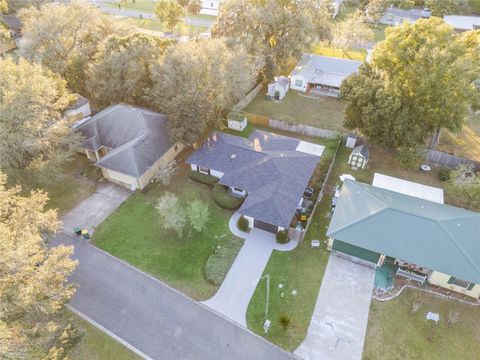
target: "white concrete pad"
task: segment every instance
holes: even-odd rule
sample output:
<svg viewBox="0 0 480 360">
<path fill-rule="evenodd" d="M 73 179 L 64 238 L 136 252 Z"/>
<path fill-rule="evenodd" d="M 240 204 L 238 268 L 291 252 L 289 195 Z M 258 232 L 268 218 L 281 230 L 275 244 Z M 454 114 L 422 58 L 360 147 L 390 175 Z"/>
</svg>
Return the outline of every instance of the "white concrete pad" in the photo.
<svg viewBox="0 0 480 360">
<path fill-rule="evenodd" d="M 320 156 L 322 155 L 325 148 L 324 146 L 303 141 L 300 141 L 298 145 L 297 146 L 296 151 L 297 151 L 317 156 L 321 157 Z"/>
<path fill-rule="evenodd" d="M 379 173 L 375 173 L 374 178 L 372 184 L 373 186 L 415 197 L 434 202 L 442 204 L 444 203 L 444 198 L 443 189 L 433 187 L 409 181 L 394 177 L 389 176 Z"/>
<path fill-rule="evenodd" d="M 338 256 L 332 251 L 329 259 L 307 335 L 304 341 L 294 353 L 306 360 L 360 360 L 362 355 L 374 282 L 375 268 L 359 264 Z"/>
</svg>

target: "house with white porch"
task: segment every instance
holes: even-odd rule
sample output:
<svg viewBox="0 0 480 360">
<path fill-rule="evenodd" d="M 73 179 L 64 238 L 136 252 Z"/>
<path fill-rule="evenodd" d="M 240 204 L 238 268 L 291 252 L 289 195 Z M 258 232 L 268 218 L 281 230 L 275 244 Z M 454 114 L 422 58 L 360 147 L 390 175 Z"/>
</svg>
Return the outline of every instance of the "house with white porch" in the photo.
<svg viewBox="0 0 480 360">
<path fill-rule="evenodd" d="M 205 15 L 218 16 L 222 0 L 202 0 L 201 3 L 202 9 L 201 7 L 200 14 Z"/>
<path fill-rule="evenodd" d="M 310 54 L 303 54 L 301 59 L 293 71 L 289 75 L 291 89 L 303 92 L 307 92 L 330 96 L 339 97 L 341 82 L 350 75 L 357 72 L 362 62 L 360 61 L 325 56 Z"/>
</svg>

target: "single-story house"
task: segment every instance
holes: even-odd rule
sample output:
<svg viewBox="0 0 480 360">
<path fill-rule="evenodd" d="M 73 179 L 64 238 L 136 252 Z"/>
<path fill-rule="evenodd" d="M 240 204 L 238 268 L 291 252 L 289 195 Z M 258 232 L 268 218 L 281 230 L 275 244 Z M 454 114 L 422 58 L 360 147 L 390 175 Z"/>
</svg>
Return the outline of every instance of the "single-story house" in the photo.
<svg viewBox="0 0 480 360">
<path fill-rule="evenodd" d="M 117 104 L 109 107 L 80 123 L 76 128 L 87 139 L 80 145 L 89 159 L 96 161 L 95 165 L 102 169 L 103 176 L 110 181 L 133 188 L 143 189 L 162 166 L 166 165 L 173 160 L 184 147 L 180 144 L 171 143 L 167 127 L 167 118 L 163 115 L 146 109 L 131 107 L 127 105 Z"/>
<path fill-rule="evenodd" d="M 0 26 L 2 22 L 3 22 L 8 29 L 13 40 L 14 40 L 17 47 L 19 46 L 19 42 L 21 39 L 22 35 L 22 31 L 23 25 L 20 19 L 15 15 L 11 14 L 7 15 L 8 14 L 3 14 L 2 16 L 1 14 Z"/>
<path fill-rule="evenodd" d="M 356 169 L 361 169 L 365 168 L 368 162 L 370 156 L 369 151 L 366 145 L 362 144 L 355 147 L 352 151 L 349 157 L 348 162 L 349 165 Z"/>
<path fill-rule="evenodd" d="M 473 16 L 451 15 L 445 15 L 444 20 L 447 24 L 451 25 L 454 29 L 460 32 L 472 30 L 476 30 L 480 29 L 480 16 Z"/>
<path fill-rule="evenodd" d="M 304 92 L 314 92 L 325 95 L 338 96 L 341 84 L 344 79 L 350 75 L 357 72 L 362 62 L 360 61 L 310 54 L 303 54 L 302 58 L 293 71 L 289 74 L 290 82 L 290 88 L 296 90 Z"/>
<path fill-rule="evenodd" d="M 75 94 L 76 98 L 75 102 L 70 106 L 67 109 L 65 113 L 68 116 L 73 117 L 77 117 L 81 119 L 85 118 L 91 115 L 91 112 L 90 103 L 88 99 L 78 94 Z"/>
<path fill-rule="evenodd" d="M 404 21 L 411 23 L 413 23 L 422 18 L 431 18 L 431 11 L 426 8 L 422 10 L 418 9 L 402 9 L 391 6 L 391 7 L 387 9 L 379 20 L 380 25 L 381 24 L 393 26 L 401 25 Z M 367 16 L 368 19 L 368 13 Z"/>
<path fill-rule="evenodd" d="M 221 3 L 221 0 L 202 0 L 201 3 L 201 7 L 200 14 L 205 15 L 218 16 Z"/>
<path fill-rule="evenodd" d="M 287 77 L 283 76 L 275 77 L 275 81 L 269 84 L 268 83 L 268 87 L 267 98 L 270 100 L 281 100 L 285 96 L 289 89 L 290 83 L 289 79 Z"/>
<path fill-rule="evenodd" d="M 350 180 L 345 180 L 327 231 L 329 249 L 350 257 L 357 258 L 376 266 L 382 265 L 386 258 L 394 259 L 399 266 L 409 272 L 423 278 L 431 284 L 476 298 L 480 297 L 480 213 L 478 213 L 390 190 Z"/>
<path fill-rule="evenodd" d="M 323 152 L 324 146 L 306 142 L 293 138 L 279 135 L 268 132 L 255 130 L 248 139 L 217 132 L 211 134 L 198 150 L 189 157 L 186 162 L 190 164 L 192 170 L 211 175 L 219 178 L 219 183 L 229 188 L 230 193 L 246 198 L 238 212 L 248 220 L 250 228 L 257 228 L 273 233 L 289 228 L 306 187 Z"/>
</svg>

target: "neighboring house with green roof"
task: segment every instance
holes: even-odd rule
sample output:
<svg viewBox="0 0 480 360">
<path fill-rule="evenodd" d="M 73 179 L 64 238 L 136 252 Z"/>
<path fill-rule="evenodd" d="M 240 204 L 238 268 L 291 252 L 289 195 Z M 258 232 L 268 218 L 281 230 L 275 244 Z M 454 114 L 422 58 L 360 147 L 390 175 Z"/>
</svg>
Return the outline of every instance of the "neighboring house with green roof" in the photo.
<svg viewBox="0 0 480 360">
<path fill-rule="evenodd" d="M 480 213 L 439 203 L 350 180 L 346 180 L 343 186 L 327 232 L 329 238 L 329 248 L 348 255 L 362 259 L 379 266 L 383 263 L 386 257 L 394 258 L 405 266 L 425 275 L 429 283 L 476 298 L 480 297 L 480 242 Z"/>
</svg>

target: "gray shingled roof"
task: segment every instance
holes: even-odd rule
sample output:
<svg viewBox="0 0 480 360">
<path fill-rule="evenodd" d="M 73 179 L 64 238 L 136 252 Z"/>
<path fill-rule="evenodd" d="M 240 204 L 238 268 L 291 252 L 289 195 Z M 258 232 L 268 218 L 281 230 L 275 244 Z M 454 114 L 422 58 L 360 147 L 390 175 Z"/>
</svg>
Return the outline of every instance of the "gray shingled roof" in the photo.
<svg viewBox="0 0 480 360">
<path fill-rule="evenodd" d="M 351 74 L 357 72 L 362 62 L 360 61 L 310 54 L 303 54 L 302 58 L 290 75 L 290 77 L 300 75 L 310 83 L 330 85 L 331 86 L 339 87 L 344 79 Z"/>
<path fill-rule="evenodd" d="M 352 153 L 353 155 L 358 154 L 362 155 L 365 159 L 368 159 L 369 157 L 369 151 L 366 145 L 362 144 L 355 147 L 352 151 Z"/>
<path fill-rule="evenodd" d="M 169 139 L 166 116 L 144 109 L 132 107 L 120 104 L 111 106 L 96 114 L 89 120 L 83 123 L 77 128 L 87 139 L 80 145 L 94 152 L 104 146 L 109 152 L 95 164 L 96 166 L 113 170 L 139 178 L 162 156 L 171 148 L 172 143 Z"/>
<path fill-rule="evenodd" d="M 480 213 L 430 201 L 380 188 L 347 179 L 344 184 L 327 232 L 327 236 L 359 247 L 390 256 L 475 283 L 480 284 Z"/>
<path fill-rule="evenodd" d="M 246 199 L 239 210 L 241 214 L 275 225 L 288 228 L 297 206 L 317 164 L 320 157 L 304 153 L 296 150 L 300 140 L 267 132 L 255 130 L 248 139 L 217 132 L 211 134 L 201 147 L 187 159 L 188 163 L 209 168 L 225 173 L 218 183 L 225 185 L 236 187 L 247 191 L 248 195 Z"/>
</svg>

